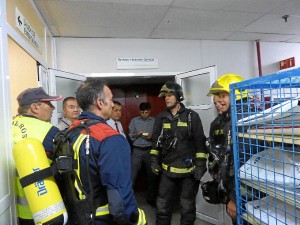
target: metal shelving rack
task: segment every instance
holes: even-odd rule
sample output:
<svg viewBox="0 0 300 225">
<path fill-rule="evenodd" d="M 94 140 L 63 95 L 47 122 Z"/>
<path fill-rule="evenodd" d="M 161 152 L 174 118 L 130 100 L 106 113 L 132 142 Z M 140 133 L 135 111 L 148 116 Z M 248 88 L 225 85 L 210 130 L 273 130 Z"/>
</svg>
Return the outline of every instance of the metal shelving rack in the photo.
<svg viewBox="0 0 300 225">
<path fill-rule="evenodd" d="M 300 224 L 300 69 L 295 69 L 274 74 L 256 78 L 231 85 L 232 135 L 232 139 L 234 152 L 235 183 L 237 198 L 238 224 L 242 224 L 246 221 L 251 224 L 271 224 L 277 225 L 286 224 L 290 225 L 295 224 Z M 247 98 L 238 99 L 245 94 Z"/>
</svg>

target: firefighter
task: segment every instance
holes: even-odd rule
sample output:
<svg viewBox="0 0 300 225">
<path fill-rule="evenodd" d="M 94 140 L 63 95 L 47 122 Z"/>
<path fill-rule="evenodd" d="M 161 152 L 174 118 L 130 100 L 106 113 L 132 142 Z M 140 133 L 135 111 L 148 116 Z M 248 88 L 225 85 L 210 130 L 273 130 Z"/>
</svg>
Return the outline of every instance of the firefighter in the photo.
<svg viewBox="0 0 300 225">
<path fill-rule="evenodd" d="M 156 221 L 156 225 L 170 225 L 171 221 L 173 201 L 177 198 L 176 193 L 179 193 L 179 197 L 181 209 L 181 225 L 190 225 L 194 224 L 196 217 L 196 196 L 198 192 L 200 180 L 207 170 L 206 164 L 207 158 L 207 150 L 205 144 L 206 137 L 205 137 L 201 120 L 199 116 L 195 111 L 188 109 L 181 103 L 184 99 L 182 88 L 180 85 L 174 82 L 166 82 L 160 90 L 159 97 L 164 97 L 166 109 L 156 116 L 153 131 L 153 148 L 150 153 L 151 155 L 151 166 L 154 173 L 161 176 L 157 201 Z"/>
<path fill-rule="evenodd" d="M 228 214 L 232 219 L 232 223 L 236 225 L 236 203 L 235 190 L 234 177 L 233 156 L 231 136 L 231 124 L 230 101 L 230 91 L 229 86 L 230 84 L 240 82 L 244 80 L 241 76 L 234 74 L 225 74 L 220 77 L 217 80 L 211 87 L 208 95 L 218 96 L 218 105 L 216 106 L 219 114 L 215 120 L 211 123 L 208 141 L 207 143 L 209 151 L 208 164 L 208 168 L 213 180 L 201 185 L 204 199 L 213 204 L 217 204 L 222 203 L 226 204 L 226 209 Z M 242 102 L 247 96 L 247 90 L 240 92 L 237 90 L 235 91 L 236 97 L 236 101 Z M 243 105 L 240 102 L 239 105 Z"/>
<path fill-rule="evenodd" d="M 90 206 L 94 212 L 94 225 L 146 225 L 146 219 L 143 210 L 138 209 L 132 187 L 131 176 L 131 170 L 130 147 L 124 136 L 109 126 L 106 122 L 110 115 L 114 104 L 112 100 L 113 96 L 111 91 L 108 86 L 100 81 L 89 80 L 82 83 L 76 93 L 76 98 L 80 107 L 83 111 L 80 115 L 78 119 L 71 124 L 70 129 L 85 122 L 95 122 L 89 128 L 89 133 L 83 129 L 71 136 L 70 142 L 79 160 L 77 173 L 82 184 L 83 189 L 79 199 L 83 200 L 87 198 L 93 200 Z"/>
<path fill-rule="evenodd" d="M 13 138 L 14 144 L 26 138 L 33 138 L 37 139 L 42 142 L 48 157 L 51 158 L 53 153 L 52 141 L 55 136 L 59 131 L 59 130 L 48 122 L 51 120 L 52 113 L 55 108 L 50 101 L 57 101 L 62 99 L 62 96 L 50 96 L 40 87 L 36 88 L 29 88 L 20 93 L 17 98 L 18 104 L 18 115 L 14 118 L 12 122 Z M 19 176 L 16 176 L 16 180 L 15 185 L 16 185 L 17 205 L 17 214 L 19 222 L 19 225 L 34 225 L 33 216 L 31 212 L 26 198 L 25 193 L 20 183 Z"/>
</svg>

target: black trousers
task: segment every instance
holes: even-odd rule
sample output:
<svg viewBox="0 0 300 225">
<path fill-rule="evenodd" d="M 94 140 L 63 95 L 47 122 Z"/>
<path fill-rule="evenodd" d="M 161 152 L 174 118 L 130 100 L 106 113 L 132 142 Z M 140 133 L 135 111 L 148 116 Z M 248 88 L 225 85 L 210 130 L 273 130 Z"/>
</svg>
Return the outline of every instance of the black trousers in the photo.
<svg viewBox="0 0 300 225">
<path fill-rule="evenodd" d="M 180 203 L 180 208 L 181 214 L 180 225 L 193 225 L 196 219 L 196 196 L 198 192 L 199 188 L 199 181 L 196 181 L 192 175 L 182 178 L 174 178 L 167 176 L 163 173 L 161 177 L 159 188 L 159 193 L 157 201 L 156 225 L 171 225 L 171 220 L 174 203 L 174 201 L 179 197 Z M 179 196 L 175 196 L 178 192 Z"/>
<path fill-rule="evenodd" d="M 154 204 L 156 203 L 157 193 L 158 195 L 159 176 L 155 175 L 152 171 L 151 166 L 150 156 L 150 152 L 151 146 L 147 149 L 142 149 L 137 147 L 133 147 L 132 156 L 132 179 L 133 185 L 135 182 L 137 177 L 140 170 L 143 164 L 145 166 L 147 177 L 147 197 L 146 197 L 148 202 Z"/>
</svg>

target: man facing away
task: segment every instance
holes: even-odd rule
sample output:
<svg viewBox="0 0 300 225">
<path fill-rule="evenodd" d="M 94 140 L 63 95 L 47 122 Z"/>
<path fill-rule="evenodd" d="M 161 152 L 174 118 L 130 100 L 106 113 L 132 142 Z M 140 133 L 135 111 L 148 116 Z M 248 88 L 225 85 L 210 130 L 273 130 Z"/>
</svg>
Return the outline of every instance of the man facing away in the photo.
<svg viewBox="0 0 300 225">
<path fill-rule="evenodd" d="M 70 129 L 84 121 L 91 121 L 96 122 L 89 127 L 89 139 L 85 129 L 71 136 L 71 146 L 75 144 L 78 151 L 80 176 L 79 177 L 84 189 L 88 196 L 92 196 L 94 212 L 94 225 L 142 225 L 146 224 L 146 219 L 143 210 L 138 209 L 132 187 L 131 176 L 131 163 L 130 154 L 131 150 L 128 142 L 122 135 L 110 127 L 106 122 L 110 115 L 114 104 L 112 100 L 112 93 L 108 86 L 100 81 L 84 81 L 77 90 L 76 97 L 79 105 L 83 111 L 80 115 L 78 119 L 71 124 Z M 87 146 L 89 147 L 89 155 L 86 154 Z"/>
<path fill-rule="evenodd" d="M 19 105 L 18 110 L 18 115 L 14 118 L 12 122 L 13 138 L 14 144 L 21 140 L 25 138 L 34 138 L 38 139 L 42 143 L 48 157 L 51 158 L 53 151 L 53 139 L 55 135 L 59 132 L 58 128 L 57 128 L 49 123 L 51 119 L 52 114 L 55 107 L 51 103 L 51 101 L 57 101 L 63 98 L 60 96 L 50 96 L 44 92 L 44 90 L 41 87 L 37 88 L 30 88 L 20 93 L 17 99 Z M 17 210 L 17 214 L 19 222 L 19 225 L 34 225 L 33 217 L 30 210 L 24 191 L 22 188 L 18 177 L 16 177 Z"/>
<path fill-rule="evenodd" d="M 143 102 L 139 104 L 140 116 L 134 117 L 131 121 L 129 125 L 129 137 L 133 143 L 132 156 L 132 181 L 134 185 L 138 174 L 142 166 L 145 165 L 147 176 L 147 201 L 151 206 L 156 207 L 156 200 L 158 185 L 158 177 L 153 173 L 151 169 L 150 156 L 150 151 L 152 147 L 152 132 L 155 118 L 150 116 L 151 110 L 151 106 L 149 102 Z"/>
<path fill-rule="evenodd" d="M 121 103 L 117 101 L 113 101 L 114 105 L 112 109 L 111 116 L 110 114 L 110 119 L 109 119 L 106 121 L 109 126 L 110 126 L 121 134 L 126 138 L 126 136 L 123 129 L 122 125 L 120 121 L 122 113 L 122 105 Z"/>
<path fill-rule="evenodd" d="M 172 212 L 174 199 L 176 198 L 176 189 L 179 190 L 180 198 L 181 214 L 180 225 L 193 225 L 196 219 L 196 196 L 198 192 L 200 181 L 207 169 L 206 166 L 207 157 L 206 138 L 204 134 L 202 123 L 199 116 L 195 111 L 188 109 L 180 102 L 184 100 L 182 88 L 180 85 L 174 82 L 166 82 L 161 88 L 159 96 L 164 98 L 166 105 L 166 110 L 156 116 L 152 135 L 153 141 L 153 148 L 151 151 L 151 164 L 153 172 L 158 174 L 161 173 L 161 177 L 159 187 L 159 192 L 157 200 L 156 225 L 171 225 Z"/>
<path fill-rule="evenodd" d="M 64 130 L 68 128 L 72 122 L 76 120 L 78 117 L 80 113 L 80 108 L 75 97 L 68 97 L 63 100 L 63 113 L 64 115 L 62 119 L 56 126 L 59 130 Z"/>
</svg>

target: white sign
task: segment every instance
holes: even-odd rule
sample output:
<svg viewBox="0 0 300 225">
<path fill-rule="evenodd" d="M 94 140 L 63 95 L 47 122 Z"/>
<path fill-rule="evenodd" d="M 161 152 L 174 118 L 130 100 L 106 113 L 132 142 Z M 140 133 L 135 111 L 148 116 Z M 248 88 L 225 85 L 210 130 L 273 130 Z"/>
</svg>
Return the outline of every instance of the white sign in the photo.
<svg viewBox="0 0 300 225">
<path fill-rule="evenodd" d="M 116 62 L 117 66 L 117 69 L 154 69 L 158 68 L 158 62 L 157 58 L 118 58 Z"/>
<path fill-rule="evenodd" d="M 16 14 L 15 12 L 16 18 L 16 26 L 25 36 L 34 46 L 36 48 L 40 51 L 40 39 L 36 32 L 34 30 L 25 18 L 18 9 L 17 7 L 16 10 Z"/>
</svg>

